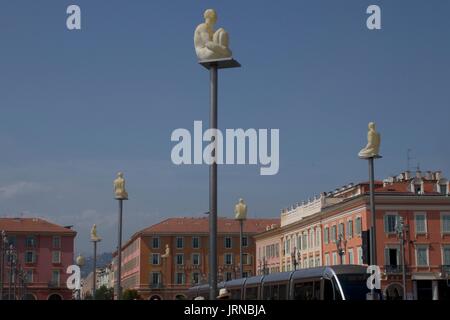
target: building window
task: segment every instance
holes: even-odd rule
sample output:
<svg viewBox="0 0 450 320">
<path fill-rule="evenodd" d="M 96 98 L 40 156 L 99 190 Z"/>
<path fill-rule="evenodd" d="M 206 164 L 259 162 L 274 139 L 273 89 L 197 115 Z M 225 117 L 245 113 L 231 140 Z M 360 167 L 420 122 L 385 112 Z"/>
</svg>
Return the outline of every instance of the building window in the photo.
<svg viewBox="0 0 450 320">
<path fill-rule="evenodd" d="M 396 247 L 387 247 L 389 248 L 385 248 L 385 265 L 391 267 L 391 268 L 399 266 L 399 254 L 400 252 L 398 248 Z"/>
<path fill-rule="evenodd" d="M 179 285 L 183 285 L 185 282 L 185 274 L 183 273 L 176 273 L 176 284 Z"/>
<path fill-rule="evenodd" d="M 152 256 L 152 265 L 159 265 L 160 263 L 160 254 L 158 253 L 153 253 Z"/>
<path fill-rule="evenodd" d="M 226 254 L 225 254 L 224 258 L 226 266 L 227 265 L 231 265 L 232 263 L 232 256 L 233 258 L 232 254 L 228 253 Z"/>
<path fill-rule="evenodd" d="M 246 278 L 251 277 L 251 272 L 250 271 L 246 271 L 241 274 L 243 274 L 243 278 Z"/>
<path fill-rule="evenodd" d="M 225 281 L 229 281 L 232 280 L 232 273 L 230 272 L 226 272 L 225 275 Z"/>
<path fill-rule="evenodd" d="M 398 215 L 394 214 L 386 214 L 384 217 L 384 225 L 385 233 L 395 233 L 396 231 L 397 219 Z"/>
<path fill-rule="evenodd" d="M 450 233 L 450 214 L 448 213 L 444 213 L 446 214 L 442 214 L 442 232 L 445 233 Z"/>
<path fill-rule="evenodd" d="M 447 195 L 448 190 L 447 189 L 447 184 L 442 184 L 438 185 L 440 186 L 440 191 L 441 195 Z"/>
<path fill-rule="evenodd" d="M 363 252 L 362 247 L 357 247 L 357 263 L 358 265 L 362 265 L 363 263 Z"/>
<path fill-rule="evenodd" d="M 198 272 L 194 272 L 193 274 L 192 272 L 192 282 L 195 286 L 196 285 L 200 283 L 200 274 Z"/>
<path fill-rule="evenodd" d="M 184 263 L 184 254 L 177 254 L 176 257 L 176 264 L 179 265 L 183 265 Z"/>
<path fill-rule="evenodd" d="M 242 239 L 242 246 L 244 247 L 248 247 L 248 238 L 247 236 L 243 236 Z"/>
<path fill-rule="evenodd" d="M 61 252 L 59 251 L 52 251 L 52 263 L 56 264 L 61 263 Z"/>
<path fill-rule="evenodd" d="M 160 238 L 158 237 L 153 237 L 152 240 L 152 248 L 155 249 L 159 249 L 160 247 Z"/>
<path fill-rule="evenodd" d="M 305 250 L 308 248 L 308 242 L 307 235 L 308 234 L 304 233 L 302 235 L 302 249 Z"/>
<path fill-rule="evenodd" d="M 27 236 L 26 239 L 26 247 L 29 248 L 35 248 L 36 246 L 36 238 L 33 236 Z"/>
<path fill-rule="evenodd" d="M 362 217 L 357 217 L 355 220 L 355 232 L 357 236 L 361 236 L 362 227 L 361 218 Z"/>
<path fill-rule="evenodd" d="M 344 232 L 344 223 L 339 223 L 338 228 L 338 235 L 343 237 L 345 235 Z"/>
<path fill-rule="evenodd" d="M 8 236 L 7 239 L 8 244 L 14 246 L 12 247 L 16 247 L 16 237 L 14 236 Z"/>
<path fill-rule="evenodd" d="M 52 245 L 54 249 L 60 249 L 61 245 L 61 237 L 59 236 L 53 236 L 52 241 Z"/>
<path fill-rule="evenodd" d="M 36 256 L 34 251 L 26 251 L 25 254 L 25 263 L 29 264 L 37 262 L 36 261 Z"/>
<path fill-rule="evenodd" d="M 243 256 L 243 265 L 249 265 L 251 264 L 250 259 L 250 258 L 249 254 L 245 253 L 241 256 Z"/>
<path fill-rule="evenodd" d="M 54 286 L 59 287 L 60 283 L 60 271 L 58 270 L 53 270 L 52 273 L 51 284 Z"/>
<path fill-rule="evenodd" d="M 325 256 L 325 265 L 328 266 L 330 265 L 330 257 L 328 253 L 326 253 Z"/>
<path fill-rule="evenodd" d="M 275 248 L 276 252 L 276 257 L 279 257 L 280 246 L 278 243 Z"/>
<path fill-rule="evenodd" d="M 200 248 L 200 241 L 199 237 L 193 237 L 192 240 L 192 248 L 196 249 Z"/>
<path fill-rule="evenodd" d="M 352 220 L 348 220 L 347 223 L 347 238 L 349 239 L 353 237 L 353 222 Z"/>
<path fill-rule="evenodd" d="M 324 229 L 324 243 L 327 244 L 329 243 L 329 229 L 330 228 L 326 227 Z"/>
<path fill-rule="evenodd" d="M 152 280 L 152 285 L 159 285 L 161 282 L 161 273 L 159 272 L 152 272 L 151 278 Z"/>
<path fill-rule="evenodd" d="M 446 268 L 446 269 L 450 271 L 450 246 L 444 246 L 443 249 L 443 264 Z"/>
<path fill-rule="evenodd" d="M 333 252 L 332 255 L 332 261 L 333 265 L 337 265 L 337 252 Z"/>
<path fill-rule="evenodd" d="M 334 242 L 337 240 L 337 236 L 336 225 L 333 225 L 331 228 L 331 241 Z"/>
<path fill-rule="evenodd" d="M 195 265 L 200 265 L 200 254 L 196 253 L 195 253 L 193 254 L 192 255 L 192 264 Z"/>
<path fill-rule="evenodd" d="M 29 284 L 32 283 L 33 283 L 33 270 L 31 269 L 27 269 L 29 270 L 26 270 L 25 282 Z"/>
<path fill-rule="evenodd" d="M 429 265 L 428 260 L 428 246 L 424 245 L 417 245 L 416 252 L 417 266 L 427 266 Z"/>
<path fill-rule="evenodd" d="M 232 247 L 232 238 L 230 237 L 225 237 L 224 240 L 225 244 L 224 244 L 226 249 L 231 249 Z"/>
<path fill-rule="evenodd" d="M 309 232 L 310 238 L 310 247 L 311 249 L 314 245 L 315 241 L 315 237 L 314 230 L 310 230 Z"/>
<path fill-rule="evenodd" d="M 320 261 L 320 257 L 316 257 L 315 262 L 315 266 L 317 267 L 321 266 Z"/>
<path fill-rule="evenodd" d="M 348 251 L 348 256 L 349 264 L 354 264 L 354 259 L 353 248 L 349 248 Z"/>
<path fill-rule="evenodd" d="M 183 249 L 184 245 L 184 238 L 182 237 L 177 237 L 176 240 L 176 248 L 179 249 Z"/>
<path fill-rule="evenodd" d="M 422 213 L 423 214 L 415 214 L 415 224 L 416 234 L 426 234 L 427 232 L 426 214 Z"/>
</svg>

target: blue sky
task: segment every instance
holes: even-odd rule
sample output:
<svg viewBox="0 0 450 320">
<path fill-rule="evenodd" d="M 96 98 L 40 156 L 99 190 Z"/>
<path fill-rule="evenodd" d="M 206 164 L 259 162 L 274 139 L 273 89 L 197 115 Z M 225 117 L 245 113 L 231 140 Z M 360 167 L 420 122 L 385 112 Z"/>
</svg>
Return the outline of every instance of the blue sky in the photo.
<svg viewBox="0 0 450 320">
<path fill-rule="evenodd" d="M 177 128 L 192 128 L 195 119 L 208 123 L 209 111 L 208 72 L 197 64 L 193 44 L 193 31 L 206 8 L 215 8 L 219 15 L 218 25 L 229 30 L 234 56 L 244 67 L 220 72 L 219 128 L 280 128 L 280 172 L 274 176 L 259 176 L 259 166 L 224 166 L 219 169 L 219 213 L 231 217 L 234 204 L 240 196 L 247 200 L 250 217 L 276 217 L 283 207 L 348 183 L 367 180 L 367 163 L 358 159 L 357 153 L 366 143 L 367 122 L 375 120 L 382 135 L 382 159 L 376 163 L 376 177 L 381 178 L 406 170 L 406 149 L 411 148 L 413 168 L 419 163 L 422 170 L 441 170 L 449 177 L 450 92 L 449 88 L 450 58 L 450 2 L 442 0 L 426 1 L 304 0 L 289 1 L 97 0 L 55 0 L 27 1 L 17 0 L 0 2 L 0 216 L 41 216 L 62 224 L 71 224 L 79 233 L 76 242 L 77 252 L 90 253 L 88 236 L 92 223 L 98 224 L 98 232 L 104 239 L 98 251 L 112 251 L 116 244 L 116 203 L 112 196 L 112 182 L 117 171 L 125 171 L 130 199 L 125 205 L 124 240 L 141 228 L 171 216 L 199 216 L 208 209 L 208 168 L 204 166 L 176 166 L 171 163 L 171 132 Z M 369 31 L 366 27 L 366 7 L 376 3 L 382 8 L 382 31 Z M 82 31 L 66 30 L 66 7 L 77 3 L 82 9 Z"/>
</svg>

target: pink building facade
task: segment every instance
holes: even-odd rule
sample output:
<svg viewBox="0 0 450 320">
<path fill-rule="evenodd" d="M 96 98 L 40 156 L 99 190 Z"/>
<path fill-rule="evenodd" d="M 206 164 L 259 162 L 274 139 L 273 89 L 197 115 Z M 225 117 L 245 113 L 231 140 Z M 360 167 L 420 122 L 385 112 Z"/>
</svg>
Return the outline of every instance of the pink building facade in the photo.
<svg viewBox="0 0 450 320">
<path fill-rule="evenodd" d="M 68 266 L 74 264 L 74 239 L 77 233 L 68 227 L 63 227 L 38 218 L 0 218 L 0 231 L 4 231 L 8 244 L 3 244 L 1 250 L 0 264 L 3 281 L 0 285 L 0 289 L 3 294 L 3 299 L 18 300 L 63 300 L 72 299 L 72 291 L 67 288 L 66 283 L 68 276 L 66 272 Z"/>
</svg>

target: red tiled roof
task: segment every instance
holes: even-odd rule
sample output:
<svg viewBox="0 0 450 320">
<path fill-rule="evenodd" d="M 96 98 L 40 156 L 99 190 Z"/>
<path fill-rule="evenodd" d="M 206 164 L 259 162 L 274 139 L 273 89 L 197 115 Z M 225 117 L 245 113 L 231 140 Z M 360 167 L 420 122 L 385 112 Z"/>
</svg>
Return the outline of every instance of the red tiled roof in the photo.
<svg viewBox="0 0 450 320">
<path fill-rule="evenodd" d="M 205 217 L 203 218 L 185 217 L 183 218 L 170 218 L 144 229 L 140 233 L 146 234 L 161 233 L 209 233 L 209 219 Z M 247 219 L 244 223 L 244 232 L 249 233 L 258 233 L 266 231 L 266 227 L 275 224 L 280 225 L 280 218 L 275 219 Z M 218 233 L 239 233 L 240 229 L 240 225 L 238 221 L 228 218 L 223 218 L 219 217 L 217 221 L 217 227 Z"/>
<path fill-rule="evenodd" d="M 375 191 L 378 192 L 390 192 L 397 193 L 414 194 L 410 189 L 411 182 L 410 180 L 408 181 L 394 182 L 394 183 L 386 185 L 385 187 L 376 188 Z M 423 187 L 424 185 L 424 194 L 440 194 L 435 191 L 435 182 L 433 182 L 425 181 Z"/>
<path fill-rule="evenodd" d="M 64 233 L 69 234 L 76 235 L 76 231 L 60 226 L 39 218 L 0 218 L 0 230 L 4 230 L 6 232 L 19 233 L 23 232 L 40 233 Z"/>
</svg>

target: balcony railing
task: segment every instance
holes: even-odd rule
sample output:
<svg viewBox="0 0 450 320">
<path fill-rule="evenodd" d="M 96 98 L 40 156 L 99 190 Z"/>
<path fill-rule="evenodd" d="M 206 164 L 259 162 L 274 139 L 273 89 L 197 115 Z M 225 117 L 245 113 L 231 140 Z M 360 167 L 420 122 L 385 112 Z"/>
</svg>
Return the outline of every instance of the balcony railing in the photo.
<svg viewBox="0 0 450 320">
<path fill-rule="evenodd" d="M 401 265 L 385 265 L 384 268 L 385 268 L 385 272 L 389 274 L 401 274 L 403 271 L 403 266 Z M 408 271 L 408 267 L 406 265 L 405 267 L 406 271 Z"/>
<path fill-rule="evenodd" d="M 150 283 L 150 287 L 153 289 L 162 289 L 164 287 L 162 283 Z"/>
<path fill-rule="evenodd" d="M 51 288 L 56 288 L 60 287 L 60 283 L 55 281 L 49 281 L 48 283 L 48 287 Z"/>
</svg>

